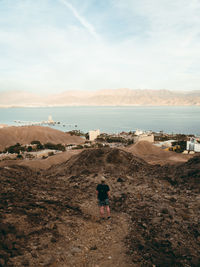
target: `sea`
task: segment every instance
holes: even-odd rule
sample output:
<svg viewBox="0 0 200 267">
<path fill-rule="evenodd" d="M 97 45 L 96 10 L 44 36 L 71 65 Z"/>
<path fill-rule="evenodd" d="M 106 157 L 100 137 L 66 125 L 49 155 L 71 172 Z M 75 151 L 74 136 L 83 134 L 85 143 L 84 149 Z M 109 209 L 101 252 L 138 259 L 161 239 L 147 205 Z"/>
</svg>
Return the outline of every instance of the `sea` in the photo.
<svg viewBox="0 0 200 267">
<path fill-rule="evenodd" d="M 126 107 L 118 106 L 76 106 L 71 107 L 59 107 L 9 108 L 0 108 L 0 124 L 5 124 L 17 126 L 39 122 L 48 120 L 49 116 L 51 116 L 53 120 L 61 123 L 50 126 L 51 127 L 65 132 L 73 130 L 79 130 L 87 133 L 90 130 L 100 129 L 101 132 L 110 133 L 119 133 L 123 131 L 135 131 L 137 128 L 145 131 L 152 131 L 156 132 L 163 131 L 166 133 L 181 134 L 191 134 L 200 135 L 200 107 L 196 106 L 130 106 Z M 22 121 L 20 123 L 14 121 Z"/>
</svg>

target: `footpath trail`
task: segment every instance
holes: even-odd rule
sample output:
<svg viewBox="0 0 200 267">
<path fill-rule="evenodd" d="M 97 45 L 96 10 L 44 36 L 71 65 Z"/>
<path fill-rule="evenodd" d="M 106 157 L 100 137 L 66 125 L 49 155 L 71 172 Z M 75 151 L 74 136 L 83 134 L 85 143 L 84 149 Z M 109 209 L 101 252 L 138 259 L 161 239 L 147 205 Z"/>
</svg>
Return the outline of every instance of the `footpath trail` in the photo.
<svg viewBox="0 0 200 267">
<path fill-rule="evenodd" d="M 68 226 L 69 222 L 69 217 L 62 216 L 62 224 L 58 225 L 59 232 L 63 237 L 57 245 L 57 249 L 60 250 L 60 255 L 59 259 L 49 266 L 54 267 L 115 267 L 123 267 L 136 266 L 131 262 L 130 257 L 126 254 L 126 250 L 124 241 L 128 233 L 128 218 L 126 214 L 113 212 L 111 220 L 100 220 L 98 214 L 98 208 L 95 202 L 91 203 L 87 202 L 88 203 L 83 203 L 81 209 L 83 212 L 85 219 L 78 222 L 74 228 L 73 234 L 70 233 L 71 240 L 68 239 L 69 235 L 67 227 L 64 227 L 64 221 Z"/>
</svg>

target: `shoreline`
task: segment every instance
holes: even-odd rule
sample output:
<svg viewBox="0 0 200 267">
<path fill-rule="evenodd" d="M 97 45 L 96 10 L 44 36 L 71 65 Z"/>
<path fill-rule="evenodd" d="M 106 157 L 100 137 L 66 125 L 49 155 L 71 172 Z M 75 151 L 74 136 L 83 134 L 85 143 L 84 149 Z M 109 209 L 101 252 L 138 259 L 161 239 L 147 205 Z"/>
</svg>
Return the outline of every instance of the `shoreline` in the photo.
<svg viewBox="0 0 200 267">
<path fill-rule="evenodd" d="M 121 108 L 126 107 L 200 107 L 200 104 L 192 105 L 172 105 L 168 104 L 162 105 L 141 105 L 137 104 L 135 105 L 43 105 L 39 106 L 33 105 L 22 105 L 24 106 L 12 105 L 6 106 L 0 105 L 0 109 L 18 108 L 20 109 L 21 108 L 56 108 L 73 107 L 120 107 L 118 108 L 123 107 Z"/>
<path fill-rule="evenodd" d="M 21 124 L 15 124 L 14 121 L 29 122 L 33 122 L 33 124 L 40 122 L 48 121 L 48 117 L 52 117 L 54 121 L 61 122 L 59 123 L 66 126 L 61 128 L 57 125 L 52 127 L 62 131 L 69 131 L 75 129 L 87 132 L 90 130 L 100 129 L 101 132 L 114 133 L 126 132 L 141 129 L 145 131 L 150 130 L 156 132 L 163 131 L 167 133 L 174 133 L 191 134 L 200 135 L 200 129 L 198 124 L 198 120 L 200 115 L 200 110 L 199 106 L 156 106 L 79 106 L 39 107 L 22 107 L 0 108 L 0 118 L 1 116 L 0 124 L 6 124 L 14 126 L 21 126 Z M 76 129 L 73 127 L 77 125 Z M 28 125 L 25 122 L 24 125 Z"/>
</svg>

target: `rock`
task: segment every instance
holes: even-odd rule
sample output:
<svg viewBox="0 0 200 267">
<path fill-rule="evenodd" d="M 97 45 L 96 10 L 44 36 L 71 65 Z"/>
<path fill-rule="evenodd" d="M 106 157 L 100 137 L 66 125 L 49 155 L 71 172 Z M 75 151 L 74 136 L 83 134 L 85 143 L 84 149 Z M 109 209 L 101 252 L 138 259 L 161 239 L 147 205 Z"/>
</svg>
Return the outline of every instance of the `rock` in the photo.
<svg viewBox="0 0 200 267">
<path fill-rule="evenodd" d="M 12 241 L 8 240 L 7 239 L 4 243 L 5 248 L 8 248 L 6 249 L 11 250 L 13 248 L 13 244 Z"/>
<path fill-rule="evenodd" d="M 169 212 L 167 208 L 162 208 L 161 211 L 161 213 L 166 214 L 170 213 Z"/>
<path fill-rule="evenodd" d="M 55 262 L 55 258 L 51 255 L 46 255 L 44 256 L 43 256 L 41 260 L 40 259 L 40 263 L 43 265 L 41 266 L 50 266 Z"/>
<path fill-rule="evenodd" d="M 57 242 L 57 240 L 54 236 L 53 238 L 52 236 L 51 241 L 53 243 Z"/>
<path fill-rule="evenodd" d="M 90 250 L 97 250 L 97 246 L 95 245 L 91 247 Z"/>
<path fill-rule="evenodd" d="M 160 222 L 162 219 L 159 217 L 156 217 L 152 219 L 152 223 L 155 224 L 161 223 Z"/>
<path fill-rule="evenodd" d="M 77 247 L 73 247 L 71 250 L 72 255 L 73 254 L 82 252 L 81 251 L 81 248 Z"/>
</svg>

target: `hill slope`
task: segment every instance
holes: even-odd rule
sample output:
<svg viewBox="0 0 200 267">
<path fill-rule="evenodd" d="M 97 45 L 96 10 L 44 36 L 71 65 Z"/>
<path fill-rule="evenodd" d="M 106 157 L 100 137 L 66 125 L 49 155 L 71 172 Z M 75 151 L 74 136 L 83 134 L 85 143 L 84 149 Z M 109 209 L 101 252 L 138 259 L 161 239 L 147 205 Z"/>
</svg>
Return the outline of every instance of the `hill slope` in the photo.
<svg viewBox="0 0 200 267">
<path fill-rule="evenodd" d="M 178 163 L 185 162 L 192 156 L 188 155 L 185 155 L 168 151 L 163 150 L 162 148 L 158 147 L 147 141 L 141 141 L 137 143 L 129 146 L 126 149 L 125 147 L 125 151 L 132 153 L 134 155 L 139 157 L 143 159 L 149 163 L 154 164 L 159 164 L 163 165 L 168 163 L 170 164 L 174 164 Z"/>
<path fill-rule="evenodd" d="M 145 161 L 125 151 L 118 149 L 105 148 L 103 149 L 90 149 L 84 150 L 79 154 L 72 157 L 67 161 L 61 164 L 49 169 L 48 172 L 52 175 L 74 175 L 79 176 L 83 174 L 85 175 L 89 175 L 92 173 L 96 173 L 96 175 L 100 174 L 105 172 L 111 175 L 115 175 L 119 176 L 124 174 L 129 175 L 127 174 L 133 175 L 137 173 L 144 169 L 151 168 Z"/>
<path fill-rule="evenodd" d="M 22 145 L 28 144 L 32 141 L 37 140 L 41 142 L 41 143 L 45 143 L 50 142 L 56 144 L 60 143 L 63 144 L 79 144 L 84 142 L 84 140 L 80 137 L 75 136 L 71 136 L 70 134 L 48 127 L 38 126 L 26 126 L 16 127 L 12 126 L 14 127 L 8 127 L 0 129 L 0 150 L 2 150 L 6 147 L 8 147 L 17 143 L 24 144 Z"/>
<path fill-rule="evenodd" d="M 127 152 L 116 149 L 104 148 L 106 149 L 88 149 L 72 157 L 66 162 L 53 167 L 45 171 L 35 172 L 26 167 L 18 166 L 12 166 L 0 168 L 0 265 L 5 266 L 44 266 L 59 267 L 66 266 L 70 267 L 95 266 L 103 267 L 158 266 L 200 266 L 200 237 L 199 224 L 200 217 L 199 208 L 199 171 L 200 157 L 195 157 L 181 166 L 153 166 Z M 96 187 L 99 181 L 99 173 L 104 175 L 111 190 L 111 204 L 112 220 L 98 221 L 98 209 L 96 201 Z"/>
</svg>

